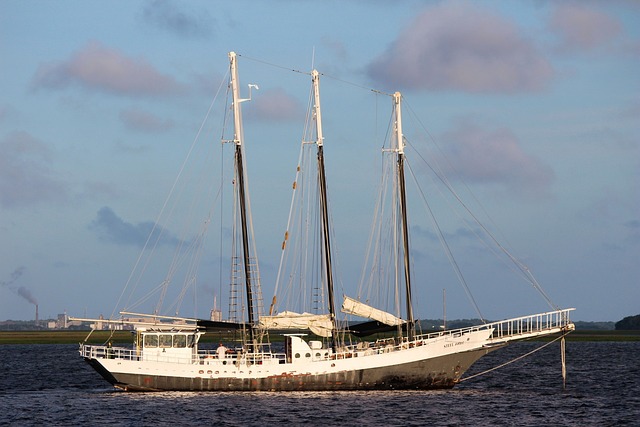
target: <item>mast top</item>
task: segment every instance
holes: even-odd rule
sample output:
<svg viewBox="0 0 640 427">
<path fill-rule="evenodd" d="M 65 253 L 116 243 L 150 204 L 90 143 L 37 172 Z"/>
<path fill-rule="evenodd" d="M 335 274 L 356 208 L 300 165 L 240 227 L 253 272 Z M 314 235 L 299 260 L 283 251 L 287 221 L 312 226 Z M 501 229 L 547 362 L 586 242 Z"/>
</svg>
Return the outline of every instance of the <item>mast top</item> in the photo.
<svg viewBox="0 0 640 427">
<path fill-rule="evenodd" d="M 402 123 L 401 100 L 402 96 L 400 92 L 394 92 L 393 96 L 395 115 L 395 126 L 397 142 L 397 148 L 398 154 L 403 155 L 404 153 L 404 139 L 402 129 Z"/>
<path fill-rule="evenodd" d="M 323 141 L 322 120 L 320 103 L 319 82 L 319 72 L 315 69 L 311 71 L 313 85 L 314 95 L 314 116 L 316 124 L 317 138 L 316 143 L 318 147 L 323 146 Z"/>
</svg>

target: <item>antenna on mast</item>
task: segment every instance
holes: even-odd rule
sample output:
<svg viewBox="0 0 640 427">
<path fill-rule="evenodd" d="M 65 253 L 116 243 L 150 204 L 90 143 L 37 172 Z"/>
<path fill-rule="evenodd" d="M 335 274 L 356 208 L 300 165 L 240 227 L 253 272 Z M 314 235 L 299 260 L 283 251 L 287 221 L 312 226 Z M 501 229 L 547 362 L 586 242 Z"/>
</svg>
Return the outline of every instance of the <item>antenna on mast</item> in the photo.
<svg viewBox="0 0 640 427">
<path fill-rule="evenodd" d="M 252 99 L 252 88 L 254 88 L 257 90 L 259 90 L 259 86 L 256 84 L 248 84 L 248 88 L 249 96 L 248 98 L 240 99 L 238 101 L 239 103 L 249 101 L 253 100 Z"/>
</svg>

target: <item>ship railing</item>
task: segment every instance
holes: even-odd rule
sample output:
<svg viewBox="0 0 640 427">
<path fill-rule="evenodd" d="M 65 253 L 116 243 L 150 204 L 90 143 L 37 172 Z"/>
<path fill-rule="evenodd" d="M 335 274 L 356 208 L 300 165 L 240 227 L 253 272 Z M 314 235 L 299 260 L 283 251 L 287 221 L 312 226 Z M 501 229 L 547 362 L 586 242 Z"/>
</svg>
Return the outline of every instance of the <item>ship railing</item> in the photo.
<svg viewBox="0 0 640 427">
<path fill-rule="evenodd" d="M 80 352 L 82 357 L 90 359 L 113 359 L 136 360 L 141 360 L 141 354 L 133 349 L 121 347 L 117 347 L 93 345 L 81 345 Z"/>
<path fill-rule="evenodd" d="M 357 344 L 344 346 L 337 352 L 331 355 L 331 359 L 363 356 L 391 352 L 424 345 L 431 340 L 449 337 L 459 337 L 473 332 L 493 330 L 488 342 L 497 344 L 509 341 L 553 334 L 573 330 L 574 326 L 570 319 L 570 313 L 574 308 L 565 309 L 519 317 L 475 326 L 429 333 L 416 336 L 414 340 L 410 342 L 405 338 L 399 341 L 395 338 L 385 338 L 372 342 L 361 342 Z"/>
<path fill-rule="evenodd" d="M 568 309 L 558 310 L 549 312 L 515 318 L 492 323 L 487 326 L 494 329 L 491 340 L 495 342 L 503 342 L 520 339 L 530 338 L 564 332 L 568 332 L 576 329 L 570 318 L 570 312 L 574 310 L 572 307 Z"/>
<path fill-rule="evenodd" d="M 81 356 L 88 359 L 113 359 L 139 361 L 157 361 L 186 364 L 204 364 L 215 360 L 219 360 L 216 350 L 200 350 L 195 354 L 188 356 L 148 353 L 144 356 L 143 352 L 133 348 L 119 347 L 115 347 L 100 345 L 80 345 L 80 352 Z M 270 363 L 284 363 L 286 356 L 284 353 L 271 353 L 267 352 L 251 353 L 237 351 L 232 353 L 226 354 L 222 360 L 230 364 L 247 363 L 260 365 Z"/>
<path fill-rule="evenodd" d="M 173 363 L 190 364 L 194 363 L 194 356 L 177 355 L 149 353 L 145 354 L 141 351 L 134 348 L 117 347 L 94 345 L 83 345 L 81 349 L 81 355 L 86 358 L 91 359 L 112 359 L 136 361 L 160 361 Z"/>
<path fill-rule="evenodd" d="M 226 353 L 224 358 L 220 359 L 216 350 L 199 350 L 197 357 L 197 362 L 201 364 L 210 363 L 217 360 L 222 360 L 227 362 L 236 364 L 239 363 L 243 364 L 247 363 L 259 365 L 269 363 L 285 363 L 280 361 L 286 360 L 286 355 L 282 353 L 258 352 L 260 353 L 248 353 L 238 350 Z"/>
<path fill-rule="evenodd" d="M 494 329 L 490 339 L 494 341 L 506 342 L 512 340 L 548 335 L 560 332 L 573 330 L 574 326 L 570 319 L 570 312 L 576 308 L 569 308 L 498 321 L 475 326 L 432 333 L 417 336 L 416 340 L 426 340 L 444 336 L 450 336 L 457 337 L 472 332 Z"/>
</svg>

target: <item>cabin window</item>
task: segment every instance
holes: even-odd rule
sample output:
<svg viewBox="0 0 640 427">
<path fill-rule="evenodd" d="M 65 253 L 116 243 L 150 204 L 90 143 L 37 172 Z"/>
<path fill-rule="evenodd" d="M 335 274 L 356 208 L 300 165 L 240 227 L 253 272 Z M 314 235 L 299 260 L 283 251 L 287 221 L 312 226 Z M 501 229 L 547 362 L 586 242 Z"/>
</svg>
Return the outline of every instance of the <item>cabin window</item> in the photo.
<svg viewBox="0 0 640 427">
<path fill-rule="evenodd" d="M 188 336 L 187 337 L 187 347 L 191 348 L 192 347 L 194 346 L 196 340 L 196 336 L 194 335 L 190 335 Z"/>
<path fill-rule="evenodd" d="M 170 348 L 172 345 L 172 335 L 167 334 L 163 334 L 159 336 L 159 347 L 164 348 Z"/>
<path fill-rule="evenodd" d="M 149 348 L 153 348 L 158 347 L 158 336 L 156 335 L 145 335 L 144 338 L 144 347 Z"/>
<path fill-rule="evenodd" d="M 186 347 L 186 336 L 184 335 L 175 335 L 173 338 L 173 347 L 176 348 L 182 348 Z"/>
<path fill-rule="evenodd" d="M 306 353 L 305 356 L 306 358 L 310 358 L 311 356 L 311 354 L 310 353 Z"/>
<path fill-rule="evenodd" d="M 295 358 L 300 358 L 301 354 L 300 356 L 300 353 L 296 353 L 295 356 Z"/>
</svg>

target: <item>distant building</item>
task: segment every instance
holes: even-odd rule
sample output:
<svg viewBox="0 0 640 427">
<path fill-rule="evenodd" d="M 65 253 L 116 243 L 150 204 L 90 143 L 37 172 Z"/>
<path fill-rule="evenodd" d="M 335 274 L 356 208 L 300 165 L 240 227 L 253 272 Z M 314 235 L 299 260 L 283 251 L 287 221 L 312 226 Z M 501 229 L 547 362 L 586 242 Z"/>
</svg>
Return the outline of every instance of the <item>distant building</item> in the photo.
<svg viewBox="0 0 640 427">
<path fill-rule="evenodd" d="M 104 323 L 102 322 L 104 319 L 103 315 L 101 314 L 99 317 L 99 319 L 92 327 L 97 330 L 103 330 L 104 328 Z"/>
<path fill-rule="evenodd" d="M 58 314 L 57 317 L 55 329 L 67 329 L 69 325 L 68 324 L 68 318 L 66 313 L 62 313 L 64 314 Z"/>
<path fill-rule="evenodd" d="M 210 320 L 213 321 L 222 321 L 222 311 L 214 308 L 214 309 L 211 310 L 210 315 Z"/>
</svg>

